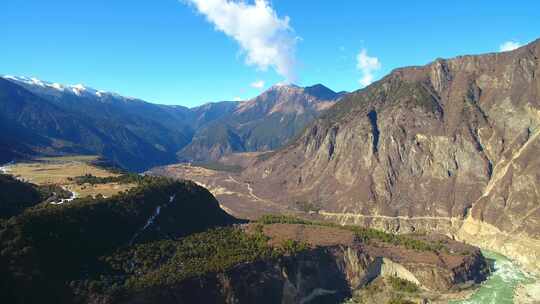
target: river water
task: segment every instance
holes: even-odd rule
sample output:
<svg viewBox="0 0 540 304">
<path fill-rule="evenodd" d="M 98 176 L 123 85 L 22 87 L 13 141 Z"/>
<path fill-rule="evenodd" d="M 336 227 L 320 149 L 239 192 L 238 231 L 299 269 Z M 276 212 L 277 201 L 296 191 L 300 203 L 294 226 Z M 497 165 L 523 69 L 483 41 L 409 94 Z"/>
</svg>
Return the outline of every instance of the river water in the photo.
<svg viewBox="0 0 540 304">
<path fill-rule="evenodd" d="M 514 289 L 521 283 L 530 283 L 534 281 L 534 278 L 523 271 L 514 263 L 502 255 L 487 251 L 482 251 L 485 257 L 494 261 L 494 271 L 490 276 L 472 296 L 468 300 L 454 301 L 450 302 L 450 304 L 514 304 Z"/>
</svg>

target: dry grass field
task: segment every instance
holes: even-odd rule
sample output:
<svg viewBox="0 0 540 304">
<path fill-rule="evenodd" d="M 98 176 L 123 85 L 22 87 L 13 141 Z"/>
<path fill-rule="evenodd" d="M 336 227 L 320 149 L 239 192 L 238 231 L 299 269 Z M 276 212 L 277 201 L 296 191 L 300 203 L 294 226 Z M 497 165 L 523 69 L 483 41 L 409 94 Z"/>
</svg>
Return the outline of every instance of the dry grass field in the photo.
<svg viewBox="0 0 540 304">
<path fill-rule="evenodd" d="M 68 179 L 70 178 L 90 174 L 99 177 L 117 176 L 117 175 L 102 168 L 96 167 L 91 163 L 98 158 L 95 156 L 66 156 L 62 157 L 55 157 L 41 158 L 26 162 L 17 163 L 9 166 L 8 173 L 13 175 L 18 178 L 39 185 L 47 185 L 54 184 L 64 186 L 66 189 L 77 193 L 78 197 L 95 196 L 99 194 L 108 197 L 136 186 L 133 184 L 120 184 L 114 183 L 94 185 L 86 184 L 82 185 L 78 185 Z"/>
</svg>

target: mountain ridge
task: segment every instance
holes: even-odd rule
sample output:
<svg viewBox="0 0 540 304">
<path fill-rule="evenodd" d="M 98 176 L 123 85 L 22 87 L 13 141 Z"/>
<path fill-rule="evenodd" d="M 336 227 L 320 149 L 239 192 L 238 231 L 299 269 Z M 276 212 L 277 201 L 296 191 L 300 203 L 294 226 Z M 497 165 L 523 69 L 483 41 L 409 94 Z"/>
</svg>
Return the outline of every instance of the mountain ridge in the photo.
<svg viewBox="0 0 540 304">
<path fill-rule="evenodd" d="M 193 110 L 211 107 L 213 105 L 224 103 L 234 103 L 239 104 L 257 98 L 257 96 L 252 98 L 241 100 L 234 100 L 211 101 L 190 107 L 179 104 L 163 104 L 151 102 L 135 97 L 125 95 L 112 91 L 102 90 L 87 86 L 81 83 L 72 85 L 49 81 L 35 77 L 10 75 L 11 74 L 2 74 L 0 77 L 11 82 L 18 84 L 26 88 L 32 88 L 41 87 L 51 91 L 66 92 L 76 95 L 82 91 L 86 91 L 98 97 L 107 96 L 112 96 L 119 97 L 125 100 L 138 101 L 160 106 L 187 109 Z M 277 83 L 262 91 L 259 95 L 269 91 L 288 89 L 299 89 L 312 92 L 321 91 L 329 95 L 343 95 L 349 93 L 345 91 L 335 92 L 320 82 L 312 85 L 304 86 L 304 87 L 293 83 L 289 84 Z M 321 95 L 321 93 L 310 93 L 313 95 Z M 327 99 L 331 99 L 333 97 L 327 97 Z"/>
<path fill-rule="evenodd" d="M 99 154 L 125 168 L 136 171 L 143 171 L 151 167 L 182 161 L 197 161 L 201 153 L 210 155 L 207 147 L 217 146 L 216 159 L 233 151 L 259 151 L 281 146 L 290 137 L 297 134 L 306 123 L 318 115 L 319 109 L 304 115 L 303 111 L 310 106 L 310 102 L 319 102 L 313 95 L 306 95 L 305 104 L 285 97 L 277 104 L 274 96 L 241 102 L 227 101 L 208 103 L 194 108 L 154 104 L 142 100 L 79 85 L 69 86 L 28 77 L 5 76 L 0 78 L 3 83 L 4 95 L 8 104 L 16 105 L 18 99 L 27 99 L 34 106 L 26 108 L 26 115 L 2 121 L 6 128 L 14 131 L 0 137 L 0 141 L 7 144 L 6 149 L 0 149 L 0 162 L 8 162 L 16 158 L 22 158 L 36 154 L 56 155 L 71 154 Z M 253 134 L 240 133 L 228 125 L 239 118 L 243 124 L 252 124 L 248 131 Z M 223 129 L 207 142 L 200 142 L 200 132 L 211 132 L 209 127 Z M 270 122 L 287 120 L 290 125 L 267 134 Z M 334 92 L 318 84 L 306 90 L 317 90 L 328 97 Z M 55 117 L 46 128 L 32 116 Z M 293 86 L 274 86 L 262 94 L 290 90 Z M 268 121 L 263 121 L 271 103 L 275 110 Z M 196 143 L 189 148 L 198 153 L 182 153 L 195 139 Z M 296 96 L 304 93 L 304 89 L 295 85 Z M 13 116 L 10 110 L 4 107 L 4 117 Z M 204 160 L 215 158 L 203 156 Z M 19 92 L 20 97 L 12 92 Z M 82 123 L 77 126 L 77 119 Z"/>
<path fill-rule="evenodd" d="M 253 181 L 259 180 L 267 186 L 273 180 L 278 184 L 287 178 L 286 191 L 292 194 L 289 200 L 320 201 L 326 211 L 344 214 L 340 219 L 347 222 L 347 213 L 398 216 L 434 216 L 463 219 L 467 216 L 505 232 L 517 232 L 535 248 L 539 247 L 537 223 L 540 219 L 536 184 L 524 180 L 538 181 L 538 177 L 532 173 L 538 165 L 532 152 L 539 142 L 537 134 L 540 129 L 540 67 L 540 40 L 510 52 L 471 56 L 462 56 L 447 60 L 437 60 L 425 66 L 399 69 L 363 90 L 352 93 L 328 111 L 292 145 L 244 173 L 244 178 Z M 509 239 L 504 252 L 537 269 L 540 258 L 533 250 L 524 250 L 515 239 Z M 408 229 L 397 222 L 393 229 Z"/>
<path fill-rule="evenodd" d="M 269 151 L 278 148 L 295 136 L 309 123 L 338 101 L 343 95 L 335 92 L 322 85 L 318 84 L 313 86 L 304 88 L 294 85 L 275 85 L 265 91 L 255 98 L 239 103 L 236 109 L 229 115 L 215 121 L 196 133 L 192 142 L 178 153 L 180 160 L 215 161 L 231 153 L 238 152 Z"/>
<path fill-rule="evenodd" d="M 157 169 L 156 173 L 193 179 L 219 191 L 218 197 L 227 208 L 244 216 L 256 216 L 258 210 L 305 213 L 344 224 L 362 225 L 397 232 L 426 231 L 444 233 L 504 254 L 520 261 L 530 270 L 540 272 L 540 233 L 539 229 L 540 215 L 538 191 L 540 165 L 535 153 L 540 147 L 540 40 L 513 51 L 486 55 L 462 56 L 445 60 L 439 59 L 421 67 L 400 68 L 367 87 L 347 95 L 308 126 L 294 141 L 272 153 L 264 154 L 239 174 L 205 171 L 198 173 L 190 168 L 181 166 Z M 248 210 L 255 202 L 258 209 Z M 228 196 L 219 193 L 236 193 Z"/>
</svg>

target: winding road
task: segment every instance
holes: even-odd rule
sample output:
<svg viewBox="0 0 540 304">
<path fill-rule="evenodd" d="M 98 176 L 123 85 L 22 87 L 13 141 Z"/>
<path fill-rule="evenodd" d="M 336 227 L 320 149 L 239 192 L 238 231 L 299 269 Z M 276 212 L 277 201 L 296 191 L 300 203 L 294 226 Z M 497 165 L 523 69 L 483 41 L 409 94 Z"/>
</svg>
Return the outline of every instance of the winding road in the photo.
<svg viewBox="0 0 540 304">
<path fill-rule="evenodd" d="M 376 218 L 387 219 L 394 220 L 392 219 L 409 220 L 446 220 L 450 221 L 455 220 L 463 220 L 463 218 L 457 217 L 451 217 L 429 216 L 415 216 L 411 217 L 407 216 L 396 216 L 374 215 L 366 215 L 350 213 L 335 213 L 323 211 L 319 211 L 318 214 L 323 216 L 336 217 L 364 218 Z"/>
<path fill-rule="evenodd" d="M 255 195 L 251 186 L 249 183 L 244 183 L 240 182 L 235 179 L 230 175 L 228 175 L 228 180 L 230 180 L 235 183 L 241 185 L 241 186 L 246 185 L 247 188 L 250 196 L 255 200 L 258 201 L 267 202 L 265 203 L 276 204 L 272 202 L 261 198 Z"/>
</svg>

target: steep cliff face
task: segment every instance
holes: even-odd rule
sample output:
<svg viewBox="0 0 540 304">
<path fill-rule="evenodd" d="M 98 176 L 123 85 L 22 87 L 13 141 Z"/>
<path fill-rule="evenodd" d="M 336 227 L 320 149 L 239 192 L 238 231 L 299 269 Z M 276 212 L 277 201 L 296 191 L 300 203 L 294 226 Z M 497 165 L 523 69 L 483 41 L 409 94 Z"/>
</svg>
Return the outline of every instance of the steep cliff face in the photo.
<svg viewBox="0 0 540 304">
<path fill-rule="evenodd" d="M 396 232 L 423 230 L 445 233 L 507 254 L 539 270 L 540 234 L 539 161 L 536 154 L 540 147 L 540 40 L 519 49 L 509 52 L 437 60 L 425 66 L 398 69 L 369 87 L 346 96 L 307 128 L 296 141 L 274 153 L 265 155 L 239 175 L 211 172 L 202 176 L 189 169 L 165 168 L 160 174 L 191 178 L 213 189 L 220 202 L 236 214 L 247 216 L 245 207 L 256 202 L 257 210 L 284 212 L 298 210 L 296 202 L 309 202 L 319 216 L 342 223 L 362 224 Z"/>
<path fill-rule="evenodd" d="M 470 212 L 470 218 L 489 225 L 505 234 L 529 239 L 537 249 L 540 238 L 539 161 L 536 154 L 540 147 L 540 40 L 512 52 L 460 57 L 447 60 L 439 59 L 425 66 L 399 69 L 375 84 L 346 97 L 307 130 L 300 139 L 272 157 L 247 170 L 243 177 L 251 180 L 255 190 L 257 182 L 269 189 L 284 188 L 283 195 L 273 200 L 287 202 L 301 199 L 319 202 L 328 217 L 336 219 L 361 219 L 368 224 L 379 219 L 408 221 L 413 225 L 429 221 L 459 228 L 465 216 Z M 530 260 L 538 266 L 538 250 L 532 250 Z M 442 228 L 452 234 L 455 229 Z"/>
<path fill-rule="evenodd" d="M 380 255 L 372 254 L 361 246 L 336 246 L 316 248 L 293 256 L 286 256 L 278 260 L 257 262 L 239 265 L 226 272 L 209 274 L 201 277 L 192 278 L 175 285 L 147 290 L 124 299 L 122 303 L 251 303 L 340 303 L 351 295 L 353 291 L 366 285 L 378 277 L 398 277 L 416 284 L 423 289 L 441 293 L 450 292 L 459 285 L 467 282 L 483 280 L 487 266 L 484 259 L 478 252 L 471 254 L 455 267 L 444 266 L 436 267 L 431 264 L 418 263 L 413 260 L 405 261 L 402 264 Z"/>
<path fill-rule="evenodd" d="M 540 174 L 540 161 L 537 156 L 540 143 L 540 39 L 512 52 L 439 59 L 425 66 L 401 68 L 368 87 L 345 96 L 305 130 L 297 140 L 276 152 L 266 154 L 239 175 L 206 170 L 203 175 L 191 168 L 168 167 L 153 171 L 159 174 L 192 179 L 207 186 L 231 213 L 244 217 L 256 217 L 262 212 L 304 212 L 343 224 L 360 224 L 400 233 L 422 230 L 440 232 L 500 252 L 520 261 L 534 271 L 540 271 Z"/>
<path fill-rule="evenodd" d="M 123 303 L 308 303 L 338 303 L 350 294 L 349 286 L 345 274 L 329 251 L 318 249 L 300 256 L 286 257 L 278 261 L 263 261 L 240 265 L 224 273 L 211 274 L 201 277 L 186 280 L 177 285 L 150 291 L 147 290 L 128 299 Z"/>
<path fill-rule="evenodd" d="M 286 181 L 287 192 L 323 201 L 325 209 L 370 214 L 461 217 L 483 193 L 489 182 L 493 182 L 503 168 L 502 164 L 528 142 L 535 140 L 534 136 L 540 122 L 539 82 L 537 78 L 539 48 L 537 43 L 510 53 L 460 57 L 448 60 L 439 60 L 427 66 L 401 69 L 395 71 L 387 77 L 364 90 L 351 94 L 333 108 L 304 133 L 300 140 L 269 160 L 249 170 L 246 175 L 272 183 Z M 261 176 L 264 171 L 272 173 Z"/>
</svg>

